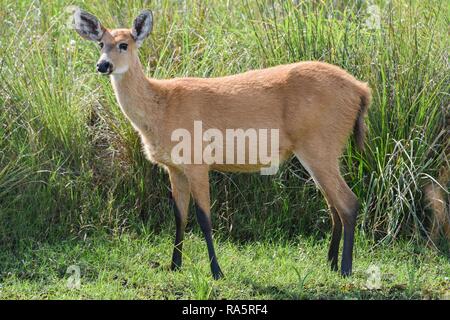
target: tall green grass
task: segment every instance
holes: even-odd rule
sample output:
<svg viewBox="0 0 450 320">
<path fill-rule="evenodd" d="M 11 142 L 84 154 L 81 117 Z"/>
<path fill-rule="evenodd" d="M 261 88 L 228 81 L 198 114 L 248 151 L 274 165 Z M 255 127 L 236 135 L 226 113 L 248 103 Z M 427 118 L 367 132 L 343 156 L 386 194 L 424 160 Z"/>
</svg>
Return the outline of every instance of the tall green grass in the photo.
<svg viewBox="0 0 450 320">
<path fill-rule="evenodd" d="M 366 151 L 362 154 L 356 151 L 350 141 L 343 157 L 342 165 L 345 177 L 362 202 L 362 210 L 358 220 L 360 232 L 379 241 L 390 241 L 402 237 L 419 240 L 427 237 L 427 214 L 422 197 L 422 186 L 435 178 L 439 169 L 448 164 L 445 153 L 448 143 L 445 121 L 449 106 L 448 19 L 449 8 L 445 1 L 374 1 L 380 9 L 380 29 L 367 26 L 368 4 L 362 1 L 279 1 L 88 1 L 20 1 L 0 0 L 0 245 L 14 247 L 19 239 L 49 240 L 64 237 L 84 237 L 94 233 L 155 232 L 174 227 L 168 199 L 169 187 L 166 173 L 148 163 L 142 154 L 139 139 L 119 110 L 109 80 L 94 73 L 99 54 L 96 44 L 82 40 L 66 23 L 69 16 L 65 8 L 74 4 L 96 14 L 107 27 L 127 27 L 143 7 L 154 11 L 154 31 L 141 50 L 141 59 L 147 74 L 159 78 L 186 76 L 213 77 L 302 60 L 321 60 L 341 66 L 360 79 L 369 83 L 373 92 L 373 101 L 367 122 L 369 128 Z M 211 175 L 214 224 L 217 231 L 238 241 L 289 239 L 303 232 L 322 236 L 328 233 L 330 223 L 324 200 L 297 160 L 292 158 L 274 178 L 252 175 L 215 173 Z"/>
</svg>

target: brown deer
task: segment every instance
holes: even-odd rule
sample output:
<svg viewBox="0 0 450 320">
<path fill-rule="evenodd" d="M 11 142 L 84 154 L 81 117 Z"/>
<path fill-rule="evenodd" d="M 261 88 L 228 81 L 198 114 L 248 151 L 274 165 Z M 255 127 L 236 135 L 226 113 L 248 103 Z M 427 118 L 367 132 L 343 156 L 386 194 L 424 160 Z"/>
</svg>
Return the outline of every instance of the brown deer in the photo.
<svg viewBox="0 0 450 320">
<path fill-rule="evenodd" d="M 303 62 L 250 71 L 242 74 L 216 78 L 180 78 L 161 80 L 146 77 L 138 57 L 138 49 L 152 29 L 153 19 L 151 11 L 143 10 L 135 20 L 131 29 L 105 29 L 95 16 L 78 9 L 74 15 L 74 28 L 83 38 L 100 43 L 101 55 L 97 65 L 98 72 L 110 76 L 113 88 L 120 107 L 142 139 L 143 148 L 150 161 L 163 167 L 169 174 L 174 205 L 176 232 L 171 268 L 176 271 L 182 265 L 182 244 L 187 221 L 190 196 L 194 199 L 197 219 L 206 241 L 212 274 L 216 280 L 223 275 L 218 263 L 213 245 L 208 174 L 210 170 L 255 172 L 263 167 L 263 163 L 180 163 L 171 157 L 171 151 L 176 145 L 171 136 L 174 131 L 181 128 L 193 133 L 195 121 L 202 121 L 204 129 L 212 128 L 224 132 L 229 128 L 277 129 L 279 143 L 277 153 L 281 162 L 294 154 L 310 174 L 324 195 L 331 211 L 333 228 L 328 257 L 332 270 L 338 270 L 339 247 L 343 226 L 344 238 L 341 272 L 344 276 L 351 275 L 355 224 L 359 205 L 357 198 L 340 175 L 339 159 L 350 134 L 354 133 L 357 146 L 362 150 L 364 144 L 365 130 L 364 118 L 371 100 L 370 90 L 366 83 L 361 82 L 339 67 L 320 62 Z M 237 152 L 250 152 L 247 147 Z"/>
</svg>

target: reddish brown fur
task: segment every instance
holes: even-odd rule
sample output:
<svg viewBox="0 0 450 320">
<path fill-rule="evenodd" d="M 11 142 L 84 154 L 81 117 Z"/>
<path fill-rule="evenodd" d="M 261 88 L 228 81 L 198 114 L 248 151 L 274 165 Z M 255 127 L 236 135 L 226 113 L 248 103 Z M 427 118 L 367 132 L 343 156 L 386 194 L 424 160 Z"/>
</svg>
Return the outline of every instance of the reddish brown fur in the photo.
<svg viewBox="0 0 450 320">
<path fill-rule="evenodd" d="M 437 181 L 439 183 L 433 182 L 426 185 L 424 189 L 425 197 L 428 207 L 431 211 L 431 225 L 430 230 L 431 240 L 435 243 L 437 243 L 441 234 L 450 242 L 450 214 L 448 206 L 448 196 L 443 195 L 442 189 L 446 187 L 450 180 L 450 174 L 448 164 L 445 164 L 441 169 Z"/>
</svg>

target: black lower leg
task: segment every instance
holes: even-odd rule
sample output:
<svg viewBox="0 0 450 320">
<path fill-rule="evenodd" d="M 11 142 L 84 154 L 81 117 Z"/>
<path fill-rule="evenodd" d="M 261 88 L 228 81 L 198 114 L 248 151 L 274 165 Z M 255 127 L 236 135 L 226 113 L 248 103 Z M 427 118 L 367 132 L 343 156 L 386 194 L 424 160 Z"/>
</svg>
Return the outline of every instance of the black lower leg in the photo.
<svg viewBox="0 0 450 320">
<path fill-rule="evenodd" d="M 344 238 L 342 258 L 341 265 L 341 273 L 343 276 L 347 276 L 351 275 L 352 271 L 352 257 L 354 242 L 354 235 L 355 231 L 356 219 L 358 209 L 355 209 L 351 215 L 347 216 L 347 218 L 344 222 Z"/>
<path fill-rule="evenodd" d="M 182 262 L 182 243 L 184 235 L 184 230 L 183 221 L 179 210 L 175 202 L 172 198 L 172 196 L 171 195 L 171 200 L 174 213 L 175 217 L 176 227 L 176 233 L 173 253 L 172 258 L 171 266 L 171 270 L 177 270 L 181 268 Z"/>
<path fill-rule="evenodd" d="M 216 255 L 213 243 L 212 234 L 212 225 L 210 216 L 207 215 L 202 208 L 195 203 L 195 205 L 197 220 L 203 233 L 207 246 L 210 263 L 211 271 L 214 279 L 218 279 L 224 276 L 219 266 Z"/>
<path fill-rule="evenodd" d="M 333 225 L 331 240 L 329 249 L 328 254 L 328 260 L 331 264 L 331 268 L 334 272 L 338 270 L 338 261 L 339 247 L 342 234 L 342 224 L 337 212 L 335 208 L 332 207 L 331 210 Z"/>
<path fill-rule="evenodd" d="M 338 261 L 339 247 L 342 231 L 342 226 L 339 226 L 339 228 L 335 226 L 334 225 L 333 229 L 331 241 L 328 253 L 328 260 L 331 264 L 331 268 L 334 272 L 338 270 Z"/>
</svg>

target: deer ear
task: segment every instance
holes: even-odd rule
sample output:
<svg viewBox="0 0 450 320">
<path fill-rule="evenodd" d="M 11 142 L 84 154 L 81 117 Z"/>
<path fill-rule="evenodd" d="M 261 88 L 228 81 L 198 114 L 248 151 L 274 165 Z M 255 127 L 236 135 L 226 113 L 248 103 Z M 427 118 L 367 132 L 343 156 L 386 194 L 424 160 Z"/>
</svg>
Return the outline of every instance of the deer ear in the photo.
<svg viewBox="0 0 450 320">
<path fill-rule="evenodd" d="M 149 10 L 143 10 L 139 15 L 134 21 L 133 26 L 131 30 L 131 33 L 133 37 L 136 42 L 137 47 L 141 47 L 140 46 L 145 38 L 149 35 L 152 30 L 153 24 L 153 16 L 151 11 Z"/>
<path fill-rule="evenodd" d="M 102 26 L 97 18 L 93 15 L 83 10 L 77 9 L 74 13 L 74 27 L 78 34 L 82 37 L 87 40 L 96 41 L 100 41 L 106 29 Z"/>
</svg>

